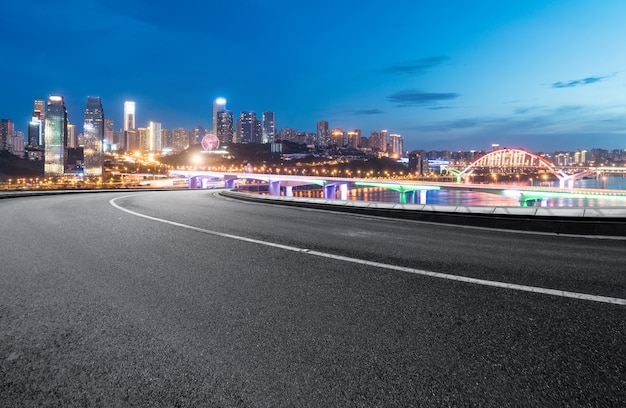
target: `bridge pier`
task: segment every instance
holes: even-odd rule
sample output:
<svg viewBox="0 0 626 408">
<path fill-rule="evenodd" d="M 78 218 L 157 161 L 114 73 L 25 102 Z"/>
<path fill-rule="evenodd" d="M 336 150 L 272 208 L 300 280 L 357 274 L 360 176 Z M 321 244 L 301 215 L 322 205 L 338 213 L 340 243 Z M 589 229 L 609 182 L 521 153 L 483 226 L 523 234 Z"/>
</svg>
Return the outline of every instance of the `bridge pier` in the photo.
<svg viewBox="0 0 626 408">
<path fill-rule="evenodd" d="M 226 188 L 235 188 L 236 182 L 238 178 L 236 176 L 232 176 L 228 177 L 229 176 L 224 176 L 224 183 Z"/>
<path fill-rule="evenodd" d="M 269 188 L 268 189 L 269 191 L 269 195 L 274 196 L 280 196 L 280 190 L 281 182 L 279 181 L 275 181 L 269 180 L 268 183 Z"/>
<path fill-rule="evenodd" d="M 426 204 L 427 190 L 411 190 L 407 191 L 400 191 L 400 199 L 401 203 L 416 203 L 419 201 L 419 204 Z M 419 200 L 418 199 L 419 196 Z"/>
<path fill-rule="evenodd" d="M 335 199 L 336 197 L 337 187 L 339 187 L 340 199 L 343 200 L 347 200 L 348 183 L 341 183 L 339 184 L 328 184 L 323 187 L 324 194 L 324 198 L 329 199 Z"/>
<path fill-rule="evenodd" d="M 329 185 L 327 185 L 323 187 L 324 193 L 324 198 L 327 199 L 334 199 L 336 196 L 336 186 L 333 184 Z"/>
</svg>

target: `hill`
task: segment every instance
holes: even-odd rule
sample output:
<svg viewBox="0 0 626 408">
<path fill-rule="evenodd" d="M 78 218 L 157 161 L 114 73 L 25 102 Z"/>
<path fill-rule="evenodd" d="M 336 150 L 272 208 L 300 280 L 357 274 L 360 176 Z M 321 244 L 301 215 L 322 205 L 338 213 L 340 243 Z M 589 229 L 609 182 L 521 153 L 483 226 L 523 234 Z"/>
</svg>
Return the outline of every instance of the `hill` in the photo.
<svg viewBox="0 0 626 408">
<path fill-rule="evenodd" d="M 7 152 L 0 152 L 0 181 L 4 181 L 9 179 L 20 178 L 43 177 L 44 171 L 44 161 L 29 161 L 16 156 Z"/>
</svg>

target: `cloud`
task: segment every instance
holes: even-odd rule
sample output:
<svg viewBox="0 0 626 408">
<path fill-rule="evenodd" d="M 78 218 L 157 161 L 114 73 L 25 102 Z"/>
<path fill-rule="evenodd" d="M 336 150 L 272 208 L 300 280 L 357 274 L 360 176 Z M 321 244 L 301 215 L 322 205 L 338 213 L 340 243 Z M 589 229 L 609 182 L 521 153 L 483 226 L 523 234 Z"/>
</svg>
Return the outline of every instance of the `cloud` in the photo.
<svg viewBox="0 0 626 408">
<path fill-rule="evenodd" d="M 525 107 L 519 107 L 514 110 L 514 113 L 520 115 L 527 114 L 525 113 L 535 112 L 542 109 L 544 107 L 538 106 L 527 106 Z"/>
<path fill-rule="evenodd" d="M 348 111 L 357 115 L 373 115 L 385 113 L 382 110 L 378 109 L 366 109 L 362 110 L 358 110 Z"/>
<path fill-rule="evenodd" d="M 581 79 L 576 80 L 572 80 L 565 82 L 556 82 L 552 84 L 552 88 L 567 88 L 596 83 L 608 78 L 612 77 L 614 75 L 609 75 L 607 76 L 599 76 L 589 77 Z"/>
<path fill-rule="evenodd" d="M 432 57 L 398 63 L 380 70 L 379 73 L 392 74 L 407 74 L 412 75 L 425 73 L 429 69 L 439 65 L 450 59 L 448 57 L 440 56 Z"/>
<path fill-rule="evenodd" d="M 449 106 L 431 106 L 426 108 L 426 109 L 431 110 L 440 110 L 453 109 L 453 107 Z"/>
<path fill-rule="evenodd" d="M 387 97 L 391 102 L 396 103 L 398 107 L 417 106 L 429 105 L 441 101 L 446 101 L 458 98 L 461 94 L 453 93 L 434 93 L 424 92 L 414 89 L 406 89 L 408 90 L 399 91 Z"/>
</svg>

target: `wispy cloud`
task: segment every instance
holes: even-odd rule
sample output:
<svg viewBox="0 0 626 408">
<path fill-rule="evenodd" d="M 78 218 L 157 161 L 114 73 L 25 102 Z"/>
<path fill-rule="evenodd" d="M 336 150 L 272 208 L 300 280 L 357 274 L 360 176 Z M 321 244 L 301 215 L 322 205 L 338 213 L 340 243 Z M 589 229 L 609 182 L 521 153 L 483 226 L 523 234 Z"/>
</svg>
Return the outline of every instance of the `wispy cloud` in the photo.
<svg viewBox="0 0 626 408">
<path fill-rule="evenodd" d="M 431 110 L 440 110 L 453 109 L 453 107 L 449 106 L 431 106 L 426 108 L 426 109 Z"/>
<path fill-rule="evenodd" d="M 385 113 L 382 110 L 378 109 L 364 109 L 362 110 L 352 110 L 347 112 L 352 113 L 358 115 L 373 115 Z"/>
<path fill-rule="evenodd" d="M 436 93 L 424 92 L 414 89 L 409 89 L 400 91 L 388 96 L 388 100 L 397 104 L 398 107 L 417 106 L 430 105 L 442 101 L 452 100 L 457 98 L 461 95 L 457 93 Z"/>
<path fill-rule="evenodd" d="M 604 80 L 613 76 L 612 74 L 607 76 L 594 76 L 581 79 L 567 81 L 565 82 L 556 82 L 552 84 L 552 88 L 567 88 L 591 84 L 599 82 Z"/>
<path fill-rule="evenodd" d="M 377 72 L 388 74 L 408 74 L 410 75 L 423 74 L 429 69 L 439 65 L 450 59 L 448 57 L 440 56 L 431 57 L 408 61 L 397 63 L 382 69 Z"/>
</svg>

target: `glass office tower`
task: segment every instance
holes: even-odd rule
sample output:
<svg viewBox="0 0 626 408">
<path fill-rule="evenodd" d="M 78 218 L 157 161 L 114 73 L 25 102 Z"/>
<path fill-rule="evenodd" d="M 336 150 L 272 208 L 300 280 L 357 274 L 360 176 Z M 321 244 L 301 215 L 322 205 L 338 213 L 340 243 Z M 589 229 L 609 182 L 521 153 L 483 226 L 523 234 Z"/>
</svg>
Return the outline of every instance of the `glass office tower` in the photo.
<svg viewBox="0 0 626 408">
<path fill-rule="evenodd" d="M 86 107 L 84 113 L 84 128 L 83 132 L 84 140 L 84 172 L 85 176 L 96 177 L 102 176 L 103 172 L 103 153 L 104 125 L 104 116 L 100 97 L 88 97 Z"/>
<path fill-rule="evenodd" d="M 44 175 L 47 177 L 56 177 L 63 176 L 64 172 L 64 148 L 66 143 L 67 133 L 67 112 L 62 96 L 53 95 L 49 97 L 48 104 L 46 109 L 45 126 L 44 134 L 45 138 L 44 163 Z"/>
</svg>

